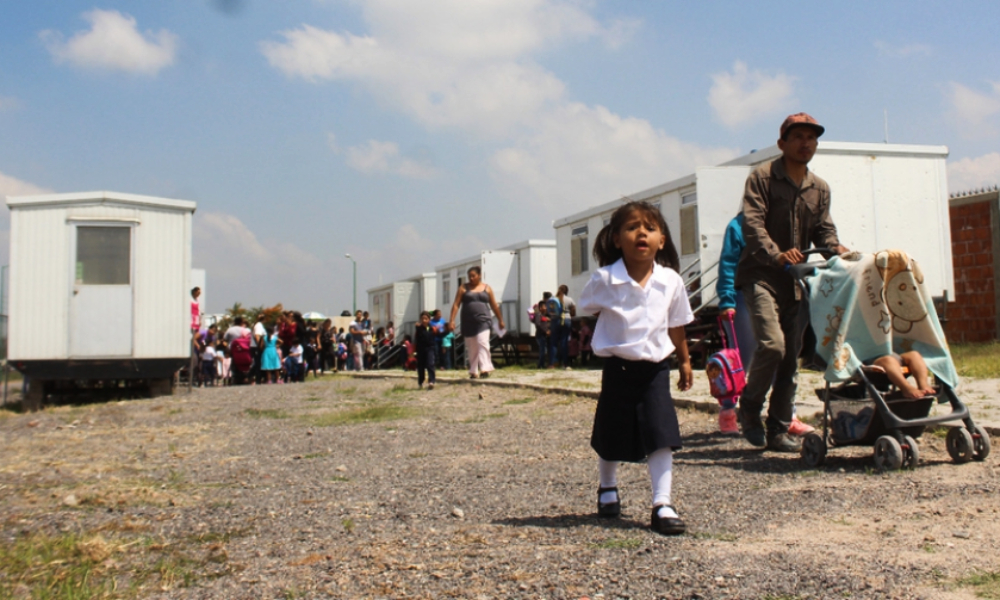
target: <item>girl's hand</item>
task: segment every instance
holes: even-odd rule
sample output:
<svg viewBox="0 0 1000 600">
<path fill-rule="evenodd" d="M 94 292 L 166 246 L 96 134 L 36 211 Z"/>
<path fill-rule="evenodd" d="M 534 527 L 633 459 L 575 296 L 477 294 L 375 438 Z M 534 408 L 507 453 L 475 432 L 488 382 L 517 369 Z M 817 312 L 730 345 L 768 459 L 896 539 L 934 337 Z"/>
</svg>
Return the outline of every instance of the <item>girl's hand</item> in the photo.
<svg viewBox="0 0 1000 600">
<path fill-rule="evenodd" d="M 693 373 L 690 361 L 679 364 L 679 370 L 678 389 L 681 391 L 687 391 L 692 387 L 693 381 Z"/>
</svg>

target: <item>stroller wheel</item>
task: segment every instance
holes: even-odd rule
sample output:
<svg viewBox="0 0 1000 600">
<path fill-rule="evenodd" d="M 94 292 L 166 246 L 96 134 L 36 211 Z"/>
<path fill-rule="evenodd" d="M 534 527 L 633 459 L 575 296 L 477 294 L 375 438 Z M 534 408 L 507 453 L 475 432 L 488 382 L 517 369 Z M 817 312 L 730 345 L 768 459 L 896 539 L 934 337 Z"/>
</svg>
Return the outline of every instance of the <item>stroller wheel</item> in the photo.
<svg viewBox="0 0 1000 600">
<path fill-rule="evenodd" d="M 824 463 L 827 452 L 827 446 L 825 441 L 822 436 L 816 433 L 809 433 L 803 438 L 801 452 L 801 459 L 806 466 L 813 468 L 820 466 Z"/>
<path fill-rule="evenodd" d="M 878 438 L 874 445 L 874 460 L 877 469 L 881 471 L 899 469 L 903 463 L 903 451 L 898 441 L 895 438 L 885 435 Z"/>
<path fill-rule="evenodd" d="M 946 445 L 948 453 L 956 464 L 962 464 L 968 462 L 973 459 L 974 443 L 972 436 L 964 426 L 957 426 L 950 429 L 946 437 Z"/>
<path fill-rule="evenodd" d="M 915 439 L 910 436 L 904 436 L 904 444 L 902 445 L 903 459 L 902 468 L 916 468 L 920 457 L 919 448 Z"/>
<path fill-rule="evenodd" d="M 977 425 L 974 429 L 973 438 L 973 448 L 974 454 L 973 458 L 978 461 L 983 461 L 990 453 L 991 447 L 991 443 L 989 435 L 982 427 Z"/>
</svg>

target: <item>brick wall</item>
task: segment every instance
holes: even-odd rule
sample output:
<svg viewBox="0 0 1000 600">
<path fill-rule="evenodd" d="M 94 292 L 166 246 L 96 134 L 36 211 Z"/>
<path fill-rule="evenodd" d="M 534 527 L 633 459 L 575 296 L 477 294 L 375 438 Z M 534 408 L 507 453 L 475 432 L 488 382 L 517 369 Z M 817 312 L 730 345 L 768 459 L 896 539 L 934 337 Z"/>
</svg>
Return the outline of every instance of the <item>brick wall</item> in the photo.
<svg viewBox="0 0 1000 600">
<path fill-rule="evenodd" d="M 994 253 L 991 211 L 991 200 L 960 205 L 953 205 L 949 207 L 951 230 L 953 263 L 955 280 L 955 301 L 949 304 L 945 329 L 949 342 L 984 342 L 997 339 L 997 326 Z"/>
</svg>

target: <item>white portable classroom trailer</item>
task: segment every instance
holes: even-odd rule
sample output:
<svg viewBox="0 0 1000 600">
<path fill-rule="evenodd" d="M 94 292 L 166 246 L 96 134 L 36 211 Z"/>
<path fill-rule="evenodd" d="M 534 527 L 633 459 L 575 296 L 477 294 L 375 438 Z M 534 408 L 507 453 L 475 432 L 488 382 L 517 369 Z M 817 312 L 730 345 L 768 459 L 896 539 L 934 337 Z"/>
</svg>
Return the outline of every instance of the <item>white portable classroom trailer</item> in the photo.
<svg viewBox="0 0 1000 600">
<path fill-rule="evenodd" d="M 467 279 L 467 270 L 475 265 L 481 267 L 484 282 L 491 286 L 508 330 L 517 335 L 533 335 L 534 329 L 527 315 L 527 309 L 540 300 L 544 291 L 556 292 L 556 242 L 552 240 L 528 240 L 495 250 L 486 250 L 475 256 L 436 267 L 441 308 L 447 320 L 457 291 Z M 456 316 L 456 328 L 461 318 Z"/>
<path fill-rule="evenodd" d="M 831 142 L 821 141 L 809 169 L 827 181 L 831 189 L 831 212 L 842 244 L 855 251 L 872 252 L 888 248 L 904 249 L 921 264 L 928 290 L 934 295 L 954 297 L 946 170 L 947 146 Z M 680 259 L 682 271 L 687 270 L 689 276 L 698 275 L 705 288 L 701 296 L 704 305 L 716 304 L 715 286 L 717 266 L 727 225 L 741 208 L 746 179 L 752 169 L 781 155 L 776 145 L 713 167 L 698 168 L 694 174 L 633 194 L 629 198 L 658 204 L 667 222 Z M 560 282 L 569 285 L 570 295 L 576 299 L 596 267 L 592 254 L 593 241 L 623 199 L 617 199 L 553 222 L 559 258 L 558 271 Z"/>
<path fill-rule="evenodd" d="M 104 380 L 147 380 L 155 393 L 169 392 L 175 372 L 190 359 L 191 226 L 195 202 L 102 191 L 94 192 L 13 197 L 6 199 L 11 212 L 10 256 L 9 362 L 31 378 L 32 402 L 43 399 L 46 387 L 59 381 Z"/>
<path fill-rule="evenodd" d="M 395 326 L 397 339 L 402 339 L 402 335 L 411 335 L 422 311 L 433 312 L 436 308 L 436 273 L 431 272 L 421 274 L 404 280 L 368 289 L 368 305 L 373 328 L 386 327 L 391 320 Z"/>
</svg>

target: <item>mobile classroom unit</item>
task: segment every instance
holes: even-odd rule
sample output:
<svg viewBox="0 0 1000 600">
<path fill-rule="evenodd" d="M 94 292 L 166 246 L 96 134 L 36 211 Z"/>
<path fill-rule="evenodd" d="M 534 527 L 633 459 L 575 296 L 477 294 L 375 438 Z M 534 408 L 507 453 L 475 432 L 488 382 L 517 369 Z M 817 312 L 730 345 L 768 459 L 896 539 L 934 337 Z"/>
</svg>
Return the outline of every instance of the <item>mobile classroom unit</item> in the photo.
<svg viewBox="0 0 1000 600">
<path fill-rule="evenodd" d="M 192 216 L 196 208 L 195 202 L 103 191 L 12 197 L 6 199 L 11 212 L 10 248 L 9 363 L 30 378 L 29 407 L 37 408 L 47 393 L 65 386 L 124 381 L 133 386 L 146 388 L 153 396 L 171 392 L 174 375 L 191 357 L 190 311 Z"/>
<path fill-rule="evenodd" d="M 403 280 L 367 289 L 368 307 L 374 330 L 387 326 L 390 321 L 395 325 L 397 342 L 405 335 L 412 335 L 421 312 L 425 310 L 432 313 L 437 308 L 436 297 L 436 273 L 428 272 Z"/>
<path fill-rule="evenodd" d="M 556 275 L 556 240 L 533 240 L 529 239 L 497 250 L 486 250 L 477 255 L 436 267 L 438 296 L 444 316 L 448 318 L 458 289 L 467 279 L 467 270 L 475 265 L 481 268 L 483 281 L 491 286 L 509 332 L 517 336 L 534 336 L 534 327 L 528 317 L 527 310 L 540 300 L 544 291 L 556 292 L 558 287 Z M 456 329 L 460 329 L 460 313 L 456 317 Z"/>
<path fill-rule="evenodd" d="M 828 182 L 831 190 L 831 212 L 842 244 L 855 251 L 871 252 L 889 248 L 903 249 L 920 263 L 928 290 L 937 297 L 954 298 L 954 289 L 946 170 L 947 146 L 833 142 L 821 141 L 809 169 Z M 755 167 L 781 156 L 781 150 L 775 145 L 716 166 L 699 168 L 693 174 L 628 196 L 658 205 L 668 225 L 677 250 L 685 280 L 704 287 L 692 300 L 693 309 L 717 304 L 715 285 L 725 230 L 730 220 L 741 210 L 746 178 Z M 597 267 L 592 255 L 593 241 L 623 199 L 617 199 L 555 221 L 559 279 L 570 287 L 570 296 L 576 298 Z"/>
</svg>

